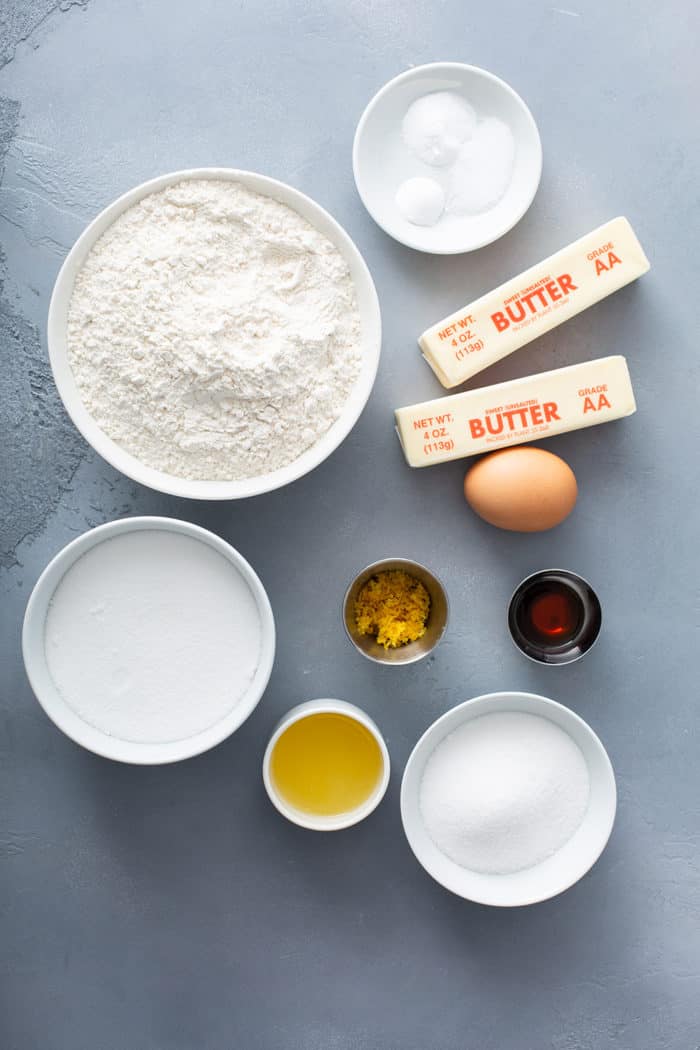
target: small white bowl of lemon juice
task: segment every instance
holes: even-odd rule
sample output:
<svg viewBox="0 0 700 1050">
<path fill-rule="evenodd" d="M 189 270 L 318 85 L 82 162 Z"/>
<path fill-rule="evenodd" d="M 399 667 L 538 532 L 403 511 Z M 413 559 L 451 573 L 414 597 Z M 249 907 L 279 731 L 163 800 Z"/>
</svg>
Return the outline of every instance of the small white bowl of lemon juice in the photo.
<svg viewBox="0 0 700 1050">
<path fill-rule="evenodd" d="M 282 718 L 271 736 L 263 759 L 263 779 L 269 798 L 278 811 L 290 821 L 310 830 L 333 831 L 348 827 L 364 819 L 378 806 L 387 789 L 390 773 L 389 753 L 379 728 L 369 716 L 357 706 L 338 699 L 316 699 L 297 705 Z"/>
</svg>

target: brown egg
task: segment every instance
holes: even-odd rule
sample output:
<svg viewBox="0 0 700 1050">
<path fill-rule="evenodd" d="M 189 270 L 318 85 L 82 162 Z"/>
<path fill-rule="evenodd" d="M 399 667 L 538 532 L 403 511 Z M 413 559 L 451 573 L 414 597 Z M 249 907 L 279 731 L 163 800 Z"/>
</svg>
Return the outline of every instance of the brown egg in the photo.
<svg viewBox="0 0 700 1050">
<path fill-rule="evenodd" d="M 545 450 L 528 446 L 520 446 L 490 453 L 477 461 L 467 472 L 464 483 L 465 498 L 474 511 L 483 519 L 493 525 L 510 531 L 531 532 L 543 531 L 554 527 L 562 522 L 574 508 L 577 497 L 577 483 L 573 471 L 561 458 Z"/>
</svg>

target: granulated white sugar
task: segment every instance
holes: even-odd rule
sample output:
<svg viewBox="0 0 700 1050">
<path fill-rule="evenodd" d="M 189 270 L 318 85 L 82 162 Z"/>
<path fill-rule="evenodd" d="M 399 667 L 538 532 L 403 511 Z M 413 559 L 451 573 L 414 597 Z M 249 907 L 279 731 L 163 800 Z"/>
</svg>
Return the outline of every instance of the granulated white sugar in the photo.
<svg viewBox="0 0 700 1050">
<path fill-rule="evenodd" d="M 464 723 L 438 745 L 426 764 L 420 790 L 420 808 L 425 827 L 438 849 L 465 869 L 484 874 L 507 874 L 530 868 L 554 854 L 571 838 L 583 820 L 589 799 L 589 773 L 583 754 L 571 737 L 549 719 L 516 711 L 487 714 Z"/>
<path fill-rule="evenodd" d="M 45 648 L 49 672 L 62 698 L 85 722 L 116 738 L 140 743 L 164 743 L 188 738 L 216 724 L 234 709 L 253 681 L 261 650 L 261 625 L 256 601 L 245 579 L 225 556 L 197 538 L 155 528 L 123 533 L 95 545 L 68 569 L 51 599 L 45 627 Z"/>
<path fill-rule="evenodd" d="M 451 171 L 447 192 L 446 211 L 457 216 L 481 214 L 496 205 L 505 193 L 512 179 L 515 154 L 515 142 L 513 134 L 509 126 L 498 118 L 488 117 L 478 123 L 471 138 L 461 147 Z"/>
</svg>

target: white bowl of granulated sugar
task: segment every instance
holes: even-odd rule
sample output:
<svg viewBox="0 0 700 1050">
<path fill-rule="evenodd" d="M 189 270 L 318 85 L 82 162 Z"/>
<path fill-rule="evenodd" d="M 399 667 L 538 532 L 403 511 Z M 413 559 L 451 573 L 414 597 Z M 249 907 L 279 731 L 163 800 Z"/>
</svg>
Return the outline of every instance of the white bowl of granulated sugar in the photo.
<svg viewBox="0 0 700 1050">
<path fill-rule="evenodd" d="M 381 346 L 381 319 L 375 287 L 365 262 L 348 234 L 323 208 L 294 188 L 256 173 L 226 168 L 201 168 L 166 174 L 136 187 L 108 206 L 84 231 L 65 260 L 55 284 L 47 319 L 49 356 L 58 391 L 73 422 L 93 448 L 116 469 L 152 489 L 194 499 L 231 499 L 252 496 L 284 486 L 317 467 L 343 441 L 359 418 L 374 384 Z"/>
<path fill-rule="evenodd" d="M 452 708 L 429 727 L 414 748 L 404 771 L 401 793 L 401 815 L 407 839 L 418 861 L 435 880 L 457 895 L 478 903 L 503 907 L 535 904 L 565 891 L 585 875 L 601 855 L 612 830 L 616 809 L 616 787 L 611 763 L 599 738 L 579 716 L 554 700 L 528 693 L 504 692 L 481 696 Z"/>
<path fill-rule="evenodd" d="M 134 517 L 110 522 L 82 534 L 57 553 L 36 582 L 26 609 L 22 638 L 25 667 L 35 696 L 51 720 L 72 740 L 100 756 L 132 764 L 160 764 L 186 759 L 219 744 L 244 722 L 261 699 L 271 674 L 275 649 L 275 622 L 264 587 L 249 563 L 221 537 L 188 522 L 162 517 Z"/>
</svg>

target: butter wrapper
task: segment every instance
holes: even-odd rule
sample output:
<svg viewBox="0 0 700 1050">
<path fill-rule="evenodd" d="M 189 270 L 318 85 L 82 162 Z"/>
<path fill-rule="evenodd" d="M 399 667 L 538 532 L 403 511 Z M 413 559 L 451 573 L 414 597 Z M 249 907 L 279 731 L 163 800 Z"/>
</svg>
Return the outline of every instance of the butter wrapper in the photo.
<svg viewBox="0 0 700 1050">
<path fill-rule="evenodd" d="M 650 265 L 627 219 L 617 217 L 460 310 L 424 332 L 418 341 L 424 356 L 444 386 L 450 389 L 638 278 L 650 269 Z"/>
<path fill-rule="evenodd" d="M 618 419 L 633 414 L 636 407 L 627 364 L 623 356 L 615 355 L 511 381 L 448 396 L 396 410 L 396 428 L 408 464 L 413 467 L 423 467 L 519 444 Z"/>
</svg>

